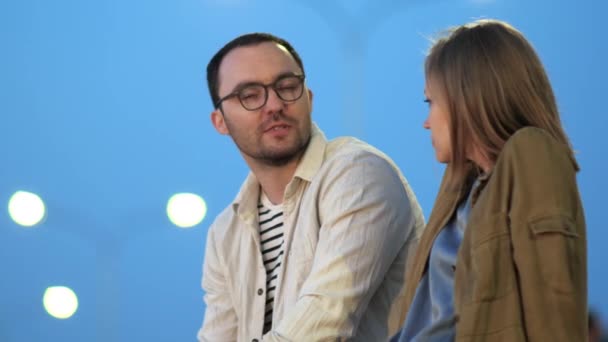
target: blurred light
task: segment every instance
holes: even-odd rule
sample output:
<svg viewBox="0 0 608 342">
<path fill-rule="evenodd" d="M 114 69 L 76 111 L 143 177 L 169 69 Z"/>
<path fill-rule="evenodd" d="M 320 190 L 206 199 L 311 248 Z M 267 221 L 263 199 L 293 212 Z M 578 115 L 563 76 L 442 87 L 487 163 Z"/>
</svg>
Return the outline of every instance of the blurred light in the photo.
<svg viewBox="0 0 608 342">
<path fill-rule="evenodd" d="M 78 307 L 78 300 L 76 295 L 70 288 L 62 286 L 54 286 L 46 289 L 43 298 L 43 304 L 48 314 L 59 319 L 66 319 L 71 317 L 76 311 Z"/>
<path fill-rule="evenodd" d="M 198 195 L 190 193 L 180 193 L 172 196 L 169 200 L 167 206 L 167 214 L 171 222 L 177 226 L 183 228 L 188 228 L 196 225 L 202 221 L 206 214 L 207 208 L 204 200 Z"/>
<path fill-rule="evenodd" d="M 17 191 L 10 198 L 8 206 L 9 215 L 17 224 L 28 227 L 38 224 L 45 216 L 45 205 L 41 198 L 36 194 L 24 191 Z"/>
</svg>

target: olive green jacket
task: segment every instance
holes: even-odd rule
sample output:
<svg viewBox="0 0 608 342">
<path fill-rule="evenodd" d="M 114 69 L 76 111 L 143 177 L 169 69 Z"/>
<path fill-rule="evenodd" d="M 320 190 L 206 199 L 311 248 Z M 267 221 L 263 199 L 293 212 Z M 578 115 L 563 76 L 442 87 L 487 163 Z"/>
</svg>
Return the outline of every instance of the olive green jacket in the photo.
<svg viewBox="0 0 608 342">
<path fill-rule="evenodd" d="M 587 341 L 587 288 L 585 220 L 576 182 L 577 163 L 569 156 L 567 147 L 559 143 L 546 132 L 537 128 L 527 127 L 516 132 L 506 143 L 488 179 L 478 187 L 457 259 L 454 283 L 454 300 L 456 319 L 456 341 Z M 438 196 L 411 267 L 405 292 L 405 303 L 409 308 L 419 282 L 425 271 L 434 239 L 452 216 L 459 202 L 470 188 L 466 185 L 457 189 L 449 188 L 444 177 Z"/>
</svg>

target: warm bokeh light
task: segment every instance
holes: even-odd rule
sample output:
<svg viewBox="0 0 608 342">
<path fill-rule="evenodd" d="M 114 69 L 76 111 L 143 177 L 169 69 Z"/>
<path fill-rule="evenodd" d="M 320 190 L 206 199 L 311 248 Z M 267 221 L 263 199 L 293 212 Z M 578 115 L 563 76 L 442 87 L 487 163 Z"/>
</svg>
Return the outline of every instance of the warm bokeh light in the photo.
<svg viewBox="0 0 608 342">
<path fill-rule="evenodd" d="M 171 222 L 177 226 L 183 228 L 187 228 L 192 227 L 200 223 L 206 215 L 207 207 L 205 201 L 198 195 L 190 193 L 180 193 L 172 196 L 169 200 L 167 206 L 167 214 Z"/>
<path fill-rule="evenodd" d="M 43 298 L 43 305 L 48 314 L 59 319 L 66 319 L 71 317 L 75 313 L 78 308 L 78 300 L 76 295 L 70 288 L 62 286 L 54 286 L 46 289 Z"/>
<path fill-rule="evenodd" d="M 17 191 L 10 198 L 8 206 L 9 215 L 16 223 L 22 226 L 29 227 L 36 225 L 45 217 L 45 204 L 39 196 L 33 193 L 24 191 Z"/>
</svg>

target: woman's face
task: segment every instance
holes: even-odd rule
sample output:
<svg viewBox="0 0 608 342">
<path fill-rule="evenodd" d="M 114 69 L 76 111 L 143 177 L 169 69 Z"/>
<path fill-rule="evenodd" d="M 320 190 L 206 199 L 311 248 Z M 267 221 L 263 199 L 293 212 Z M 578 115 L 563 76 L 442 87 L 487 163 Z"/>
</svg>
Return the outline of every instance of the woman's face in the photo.
<svg viewBox="0 0 608 342">
<path fill-rule="evenodd" d="M 449 121 L 449 113 L 447 99 L 442 89 L 437 82 L 431 78 L 427 78 L 424 92 L 426 100 L 429 106 L 429 111 L 428 116 L 424 122 L 423 127 L 431 131 L 431 141 L 435 151 L 435 155 L 437 160 L 442 163 L 447 163 L 451 162 L 452 156 Z"/>
</svg>

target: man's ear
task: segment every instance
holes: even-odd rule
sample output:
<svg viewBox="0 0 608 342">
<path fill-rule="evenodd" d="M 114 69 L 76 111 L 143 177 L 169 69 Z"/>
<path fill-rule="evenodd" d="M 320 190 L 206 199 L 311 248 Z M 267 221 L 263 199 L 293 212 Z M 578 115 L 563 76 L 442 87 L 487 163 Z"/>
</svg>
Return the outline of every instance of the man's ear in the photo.
<svg viewBox="0 0 608 342">
<path fill-rule="evenodd" d="M 311 113 L 313 109 L 313 94 L 312 90 L 308 89 L 307 88 L 309 99 L 310 107 Z"/>
<path fill-rule="evenodd" d="M 211 112 L 211 121 L 217 132 L 224 135 L 228 135 L 229 133 L 224 118 L 224 116 L 219 108 Z"/>
</svg>

